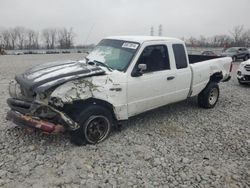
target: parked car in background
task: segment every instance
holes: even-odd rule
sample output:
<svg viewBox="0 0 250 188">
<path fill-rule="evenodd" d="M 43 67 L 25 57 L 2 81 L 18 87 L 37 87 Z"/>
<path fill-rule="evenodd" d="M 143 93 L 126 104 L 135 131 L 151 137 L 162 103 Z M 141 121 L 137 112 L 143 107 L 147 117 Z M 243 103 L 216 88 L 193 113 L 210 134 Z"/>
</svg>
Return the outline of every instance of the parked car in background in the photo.
<svg viewBox="0 0 250 188">
<path fill-rule="evenodd" d="M 248 48 L 242 47 L 231 47 L 233 48 L 229 48 L 222 53 L 221 55 L 223 56 L 232 57 L 232 58 L 234 62 L 239 59 L 243 59 L 244 61 L 248 60 L 250 56 L 250 52 L 249 52 Z"/>
<path fill-rule="evenodd" d="M 250 84 L 250 60 L 246 61 L 241 63 L 237 72 L 237 77 L 240 84 Z"/>
<path fill-rule="evenodd" d="M 23 55 L 25 54 L 21 51 L 18 51 L 14 52 L 14 55 Z"/>
<path fill-rule="evenodd" d="M 202 55 L 207 56 L 219 56 L 217 54 L 212 51 L 204 51 L 200 54 Z"/>
</svg>

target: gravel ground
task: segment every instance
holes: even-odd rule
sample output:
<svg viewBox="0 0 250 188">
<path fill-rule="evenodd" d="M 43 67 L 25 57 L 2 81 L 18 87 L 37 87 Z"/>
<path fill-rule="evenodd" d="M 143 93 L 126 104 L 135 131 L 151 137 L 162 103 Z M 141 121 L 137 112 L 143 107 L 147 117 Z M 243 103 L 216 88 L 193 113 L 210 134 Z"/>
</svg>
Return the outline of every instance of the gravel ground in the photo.
<svg viewBox="0 0 250 188">
<path fill-rule="evenodd" d="M 0 63 L 0 154 L 0 187 L 183 187 L 228 187 L 233 188 L 250 186 L 250 87 L 239 85 L 236 79 L 235 71 L 239 63 L 235 63 L 233 79 L 226 83 L 220 84 L 221 94 L 218 104 L 214 109 L 206 110 L 197 107 L 196 98 L 167 106 L 138 116 L 131 119 L 123 126 L 121 131 L 116 131 L 104 142 L 97 145 L 90 145 L 79 147 L 72 145 L 68 139 L 69 135 L 46 135 L 36 132 L 31 133 L 5 120 L 5 116 L 8 108 L 5 102 L 8 96 L 7 85 L 16 73 L 20 73 L 29 67 L 45 62 L 63 59 L 80 59 L 81 54 L 63 54 L 59 55 L 44 55 L 0 56 Z"/>
</svg>

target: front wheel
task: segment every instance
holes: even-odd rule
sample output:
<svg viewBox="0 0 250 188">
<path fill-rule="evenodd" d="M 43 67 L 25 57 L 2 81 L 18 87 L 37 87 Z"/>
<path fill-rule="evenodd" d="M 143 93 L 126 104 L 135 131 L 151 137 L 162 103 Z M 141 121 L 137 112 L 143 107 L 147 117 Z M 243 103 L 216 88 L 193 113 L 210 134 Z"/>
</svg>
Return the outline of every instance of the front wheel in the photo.
<svg viewBox="0 0 250 188">
<path fill-rule="evenodd" d="M 198 96 L 198 103 L 200 107 L 205 108 L 211 108 L 215 107 L 216 104 L 219 98 L 219 95 L 220 93 L 218 84 L 214 82 L 210 82 L 206 87 Z"/>
<path fill-rule="evenodd" d="M 80 114 L 77 119 L 81 127 L 77 130 L 72 132 L 71 135 L 71 142 L 77 145 L 82 145 L 86 143 L 92 144 L 96 144 L 101 142 L 105 140 L 109 135 L 111 131 L 113 124 L 114 120 L 111 112 L 107 109 L 101 106 L 94 104 L 87 106 Z"/>
</svg>

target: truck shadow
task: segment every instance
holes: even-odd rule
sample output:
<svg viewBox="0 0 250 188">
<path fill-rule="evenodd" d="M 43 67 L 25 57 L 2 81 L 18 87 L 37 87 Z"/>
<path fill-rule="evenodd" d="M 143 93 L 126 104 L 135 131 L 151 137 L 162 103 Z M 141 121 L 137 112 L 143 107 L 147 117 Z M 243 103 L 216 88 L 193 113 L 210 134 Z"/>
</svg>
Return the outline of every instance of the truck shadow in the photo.
<svg viewBox="0 0 250 188">
<path fill-rule="evenodd" d="M 39 145 L 50 146 L 54 146 L 59 147 L 65 145 L 65 142 L 69 142 L 69 135 L 68 133 L 60 134 L 45 134 L 38 130 L 30 130 L 22 127 L 16 126 L 6 130 L 5 135 L 8 139 L 9 140 L 13 141 L 18 142 L 18 144 L 22 143 L 22 147 L 24 145 L 30 146 L 29 145 L 33 144 L 39 146 Z"/>
<path fill-rule="evenodd" d="M 127 130 L 132 131 L 135 129 L 147 129 L 146 131 L 150 132 L 151 128 L 150 123 L 146 123 L 147 125 L 145 126 L 145 122 L 150 122 L 155 121 L 154 128 L 159 128 L 160 132 L 160 135 L 164 133 L 162 121 L 165 121 L 168 116 L 174 117 L 182 114 L 187 111 L 191 108 L 194 109 L 199 110 L 197 103 L 196 98 L 190 98 L 190 99 L 180 102 L 164 106 L 144 113 L 133 117 L 128 120 L 129 121 L 124 122 L 120 128 L 113 131 L 110 136 L 114 136 L 122 132 Z M 54 134 L 56 135 L 42 133 L 37 130 L 29 130 L 19 126 L 15 126 L 6 130 L 5 135 L 7 139 L 5 140 L 11 140 L 11 142 L 17 142 L 17 144 L 22 144 L 22 146 L 26 145 L 27 147 L 33 144 L 39 147 L 41 146 L 58 147 L 65 147 L 65 145 L 73 146 L 73 144 L 70 144 L 70 136 L 68 133 L 60 134 Z M 180 130 L 177 126 L 173 125 L 168 125 L 168 129 L 178 134 Z"/>
<path fill-rule="evenodd" d="M 168 120 L 168 117 L 177 117 L 175 118 L 182 116 L 183 114 L 187 114 L 187 113 L 190 109 L 199 111 L 200 109 L 198 106 L 196 97 L 194 97 L 183 101 L 176 103 L 171 104 L 148 111 L 130 118 L 128 121 L 123 122 L 120 129 L 119 128 L 117 132 L 126 130 L 136 126 L 142 128 L 146 129 L 151 126 L 149 122 L 154 122 L 154 126 L 162 126 L 163 123 L 164 125 L 164 121 Z"/>
</svg>

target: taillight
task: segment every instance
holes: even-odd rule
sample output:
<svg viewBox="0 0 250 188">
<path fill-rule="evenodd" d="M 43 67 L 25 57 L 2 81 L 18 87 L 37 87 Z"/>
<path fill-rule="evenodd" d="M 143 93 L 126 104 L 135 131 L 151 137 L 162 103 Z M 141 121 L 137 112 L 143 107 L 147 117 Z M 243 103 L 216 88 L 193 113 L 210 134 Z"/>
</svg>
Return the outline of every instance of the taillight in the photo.
<svg viewBox="0 0 250 188">
<path fill-rule="evenodd" d="M 233 68 L 233 63 L 231 62 L 230 68 L 229 72 L 231 73 Z"/>
</svg>

